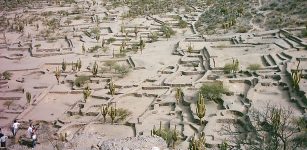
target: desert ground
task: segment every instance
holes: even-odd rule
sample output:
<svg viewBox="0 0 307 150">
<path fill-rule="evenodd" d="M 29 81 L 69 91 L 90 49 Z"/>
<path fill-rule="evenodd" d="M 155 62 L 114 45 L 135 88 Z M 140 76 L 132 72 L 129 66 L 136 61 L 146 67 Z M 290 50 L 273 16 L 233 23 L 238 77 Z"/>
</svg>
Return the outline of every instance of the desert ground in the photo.
<svg viewBox="0 0 307 150">
<path fill-rule="evenodd" d="M 203 13 L 212 10 L 210 5 L 203 7 L 191 6 L 188 12 L 181 8 L 163 13 L 129 16 L 129 12 L 135 10 L 129 5 L 115 5 L 113 1 L 96 0 L 52 1 L 41 0 L 15 7 L 6 7 L 3 1 L 0 13 L 1 18 L 0 35 L 0 115 L 0 125 L 2 132 L 9 136 L 7 143 L 8 149 L 30 149 L 25 136 L 30 120 L 37 126 L 39 142 L 35 149 L 102 149 L 116 149 L 120 150 L 133 149 L 149 150 L 153 149 L 191 149 L 192 141 L 200 143 L 197 149 L 250 149 L 247 143 L 241 143 L 237 141 L 239 131 L 247 133 L 253 126 L 252 118 L 254 110 L 267 111 L 271 106 L 291 111 L 289 118 L 304 118 L 307 123 L 307 37 L 300 34 L 307 28 L 302 25 L 272 29 L 268 29 L 256 23 L 252 19 L 248 22 L 240 21 L 240 25 L 249 24 L 245 33 L 236 32 L 237 28 L 232 28 L 230 23 L 218 29 L 212 34 L 199 29 L 199 20 Z M 210 97 L 210 92 L 202 90 L 205 85 L 221 85 L 224 90 L 216 97 Z M 10 127 L 15 118 L 21 123 L 17 136 L 12 138 Z M 250 1 L 253 9 L 263 14 L 270 13 L 260 9 L 265 1 Z M 307 134 L 307 129 L 296 131 L 294 135 Z M 244 139 L 252 139 L 251 135 L 245 134 Z M 201 118 L 200 111 L 204 107 L 204 114 Z M 286 149 L 292 149 L 290 143 Z M 306 144 L 298 148 L 304 149 Z M 287 145 L 280 140 L 281 145 Z"/>
</svg>

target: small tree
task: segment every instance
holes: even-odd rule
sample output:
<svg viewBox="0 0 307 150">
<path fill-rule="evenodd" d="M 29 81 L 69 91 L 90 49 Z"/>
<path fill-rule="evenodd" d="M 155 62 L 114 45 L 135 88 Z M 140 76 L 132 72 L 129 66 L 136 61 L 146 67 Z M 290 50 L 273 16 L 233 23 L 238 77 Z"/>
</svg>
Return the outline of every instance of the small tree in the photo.
<svg viewBox="0 0 307 150">
<path fill-rule="evenodd" d="M 14 102 L 11 100 L 12 101 L 7 101 L 2 104 L 7 107 L 8 110 L 10 107 Z"/>
<path fill-rule="evenodd" d="M 32 97 L 30 92 L 26 92 L 26 96 L 27 102 L 29 105 L 31 102 Z"/>
</svg>

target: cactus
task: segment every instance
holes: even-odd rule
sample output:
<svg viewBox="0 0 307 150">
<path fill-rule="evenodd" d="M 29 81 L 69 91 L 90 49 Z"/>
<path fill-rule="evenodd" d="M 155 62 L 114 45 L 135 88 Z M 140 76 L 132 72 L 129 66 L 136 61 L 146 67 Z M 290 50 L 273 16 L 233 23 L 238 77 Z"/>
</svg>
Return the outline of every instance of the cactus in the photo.
<svg viewBox="0 0 307 150">
<path fill-rule="evenodd" d="M 191 44 L 191 41 L 188 47 L 188 51 L 187 49 L 188 53 L 190 53 L 191 54 L 193 50 L 193 48 Z"/>
<path fill-rule="evenodd" d="M 189 144 L 189 150 L 205 150 L 205 136 L 204 132 L 202 132 L 199 137 L 199 139 L 196 139 L 194 134 L 190 141 Z"/>
<path fill-rule="evenodd" d="M 145 48 L 145 44 L 144 40 L 142 40 L 141 36 L 140 39 L 139 46 L 142 54 L 142 50 Z"/>
<path fill-rule="evenodd" d="M 176 91 L 175 97 L 177 102 L 178 105 L 181 101 L 183 97 L 183 93 L 181 88 L 177 88 Z"/>
<path fill-rule="evenodd" d="M 176 124 L 175 126 L 175 130 L 174 128 L 172 136 L 173 144 L 173 149 L 175 149 L 175 145 L 178 140 L 178 136 L 179 136 L 177 131 L 176 128 Z"/>
<path fill-rule="evenodd" d="M 62 71 L 64 72 L 66 70 L 67 66 L 66 62 L 65 62 L 63 58 L 62 67 Z"/>
<path fill-rule="evenodd" d="M 100 35 L 96 35 L 96 37 L 95 37 L 98 44 L 99 38 L 100 40 Z"/>
<path fill-rule="evenodd" d="M 78 61 L 77 59 L 77 64 L 76 65 L 79 72 L 82 66 L 82 63 L 80 57 Z"/>
<path fill-rule="evenodd" d="M 98 72 L 98 64 L 95 62 L 92 69 L 92 73 L 95 78 Z"/>
<path fill-rule="evenodd" d="M 108 105 L 106 106 L 102 106 L 101 111 L 101 113 L 104 119 L 104 124 L 106 121 L 106 115 L 108 114 L 108 110 L 109 106 Z"/>
<path fill-rule="evenodd" d="M 84 54 L 86 50 L 85 45 L 84 47 L 84 42 L 82 45 L 82 53 Z"/>
<path fill-rule="evenodd" d="M 116 95 L 115 94 L 115 85 L 111 79 L 109 83 L 108 82 L 109 86 L 109 91 L 112 96 Z"/>
<path fill-rule="evenodd" d="M 102 47 L 103 49 L 105 44 L 105 39 L 103 37 L 101 45 Z"/>
<path fill-rule="evenodd" d="M 89 86 L 85 87 L 85 89 L 83 91 L 83 95 L 85 103 L 86 102 L 91 93 Z"/>
<path fill-rule="evenodd" d="M 30 92 L 26 92 L 26 96 L 27 102 L 29 105 L 31 103 L 31 99 L 32 97 Z"/>
<path fill-rule="evenodd" d="M 200 125 L 202 125 L 202 119 L 205 115 L 206 112 L 205 101 L 203 96 L 200 92 L 199 94 L 199 98 L 197 102 L 197 106 L 196 111 L 198 118 L 199 116 L 200 121 Z"/>
<path fill-rule="evenodd" d="M 109 111 L 109 116 L 111 117 L 112 123 L 113 125 L 114 123 L 114 122 L 116 115 L 116 106 L 115 108 L 111 107 L 111 109 Z"/>
<path fill-rule="evenodd" d="M 73 72 L 77 70 L 76 64 L 72 62 L 71 64 L 72 68 L 72 70 Z"/>
<path fill-rule="evenodd" d="M 134 28 L 135 38 L 137 38 L 137 36 L 138 32 L 139 32 L 137 27 Z"/>
<path fill-rule="evenodd" d="M 292 70 L 291 72 L 293 73 L 291 74 L 293 81 L 293 87 L 294 89 L 298 89 L 299 87 L 299 83 L 301 79 L 302 75 L 302 70 L 299 70 L 300 60 L 298 60 L 298 64 L 296 70 Z"/>
<path fill-rule="evenodd" d="M 57 67 L 55 73 L 54 71 L 55 75 L 55 76 L 57 80 L 57 81 L 59 85 L 59 79 L 61 75 L 61 71 L 60 71 L 59 67 Z"/>
</svg>

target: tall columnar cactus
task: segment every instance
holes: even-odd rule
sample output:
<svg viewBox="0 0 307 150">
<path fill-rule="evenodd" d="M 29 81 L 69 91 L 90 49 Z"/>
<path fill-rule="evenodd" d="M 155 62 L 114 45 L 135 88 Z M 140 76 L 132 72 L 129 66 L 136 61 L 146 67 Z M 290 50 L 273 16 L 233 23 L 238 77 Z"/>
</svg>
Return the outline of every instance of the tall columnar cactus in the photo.
<svg viewBox="0 0 307 150">
<path fill-rule="evenodd" d="M 93 66 L 92 71 L 93 76 L 96 76 L 98 72 L 98 64 L 95 62 Z"/>
<path fill-rule="evenodd" d="M 111 79 L 109 83 L 108 82 L 109 86 L 109 91 L 112 96 L 116 95 L 115 94 L 115 85 Z"/>
<path fill-rule="evenodd" d="M 80 57 L 78 61 L 77 59 L 77 65 L 76 65 L 78 70 L 79 72 L 82 66 L 82 63 Z"/>
<path fill-rule="evenodd" d="M 91 90 L 88 85 L 87 88 L 86 86 L 84 90 L 83 91 L 83 95 L 85 103 L 86 102 L 91 93 Z"/>
<path fill-rule="evenodd" d="M 292 70 L 291 73 L 292 71 L 292 76 L 291 74 L 293 81 L 293 88 L 298 89 L 299 87 L 299 83 L 301 79 L 302 75 L 302 70 L 299 70 L 300 60 L 298 60 L 298 64 L 296 70 Z"/>
<path fill-rule="evenodd" d="M 179 137 L 178 133 L 176 129 L 176 124 L 175 126 L 175 130 L 174 128 L 172 136 L 173 144 L 173 149 L 175 149 L 175 145 L 179 138 L 177 137 Z"/>
<path fill-rule="evenodd" d="M 107 105 L 103 106 L 101 108 L 101 113 L 104 119 L 104 124 L 106 121 L 106 116 L 108 113 L 109 106 Z"/>
<path fill-rule="evenodd" d="M 102 47 L 103 49 L 104 47 L 106 42 L 104 38 L 103 37 L 101 45 Z"/>
<path fill-rule="evenodd" d="M 139 46 L 142 54 L 142 50 L 145 48 L 145 44 L 144 40 L 142 40 L 141 36 L 140 39 Z"/>
<path fill-rule="evenodd" d="M 206 111 L 205 102 L 205 100 L 202 94 L 200 92 L 199 94 L 199 98 L 197 102 L 197 106 L 196 111 L 198 118 L 199 116 L 200 121 L 200 125 L 202 125 L 202 119 L 205 115 Z"/>
<path fill-rule="evenodd" d="M 62 71 L 64 72 L 66 70 L 67 66 L 66 62 L 65 62 L 63 58 L 62 65 Z"/>
<path fill-rule="evenodd" d="M 82 53 L 84 54 L 86 50 L 85 45 L 84 47 L 84 42 L 82 45 Z"/>
<path fill-rule="evenodd" d="M 76 64 L 72 62 L 71 64 L 72 68 L 72 71 L 75 72 L 77 70 L 76 65 Z"/>
<path fill-rule="evenodd" d="M 115 108 L 111 107 L 111 109 L 109 111 L 109 115 L 111 119 L 112 123 L 113 125 L 114 123 L 115 118 L 117 114 L 116 106 Z"/>
<path fill-rule="evenodd" d="M 27 102 L 29 105 L 31 102 L 32 97 L 30 92 L 26 92 L 26 96 Z"/>
<path fill-rule="evenodd" d="M 137 36 L 138 32 L 139 32 L 137 27 L 134 28 L 135 38 L 137 38 Z"/>
<path fill-rule="evenodd" d="M 59 79 L 61 75 L 61 71 L 60 71 L 59 67 L 57 67 L 54 73 L 55 73 L 55 76 L 57 80 L 57 81 L 59 85 Z"/>
<path fill-rule="evenodd" d="M 191 44 L 191 42 L 188 47 L 188 51 L 187 49 L 188 53 L 190 53 L 191 54 L 193 50 L 193 48 Z"/>
<path fill-rule="evenodd" d="M 182 100 L 183 96 L 183 94 L 182 89 L 180 88 L 176 88 L 176 92 L 175 97 L 178 105 Z"/>
<path fill-rule="evenodd" d="M 235 60 L 234 58 L 233 61 L 232 68 L 233 66 L 232 71 L 234 74 L 239 68 L 239 63 L 238 59 Z"/>
</svg>

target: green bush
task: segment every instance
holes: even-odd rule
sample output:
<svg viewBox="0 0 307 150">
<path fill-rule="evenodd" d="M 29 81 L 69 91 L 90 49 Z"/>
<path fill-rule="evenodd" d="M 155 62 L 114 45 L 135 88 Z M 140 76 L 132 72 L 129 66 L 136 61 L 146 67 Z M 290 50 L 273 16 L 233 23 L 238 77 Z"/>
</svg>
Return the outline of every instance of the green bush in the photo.
<svg viewBox="0 0 307 150">
<path fill-rule="evenodd" d="M 107 41 L 107 43 L 111 44 L 109 43 L 112 43 L 116 41 L 116 39 L 111 37 L 111 39 L 110 37 Z"/>
<path fill-rule="evenodd" d="M 220 99 L 223 93 L 227 92 L 227 89 L 223 87 L 222 83 L 216 82 L 212 83 L 209 83 L 203 84 L 201 88 L 200 89 L 200 93 L 202 93 L 202 94 L 206 99 L 211 100 L 215 100 Z"/>
<path fill-rule="evenodd" d="M 188 26 L 187 22 L 181 19 L 180 19 L 178 24 L 179 26 L 179 28 L 186 28 Z"/>
<path fill-rule="evenodd" d="M 81 87 L 82 86 L 91 79 L 90 78 L 90 77 L 83 75 L 80 76 L 75 79 L 75 82 L 74 82 L 77 87 Z"/>
</svg>

